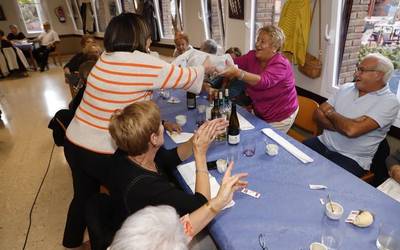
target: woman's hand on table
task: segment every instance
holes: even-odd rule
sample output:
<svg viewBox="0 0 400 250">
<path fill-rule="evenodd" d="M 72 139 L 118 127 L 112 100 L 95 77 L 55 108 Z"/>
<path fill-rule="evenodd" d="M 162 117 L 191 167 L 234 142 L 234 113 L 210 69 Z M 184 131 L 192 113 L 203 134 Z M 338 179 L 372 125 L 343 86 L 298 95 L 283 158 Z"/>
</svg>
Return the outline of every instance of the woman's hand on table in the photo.
<svg viewBox="0 0 400 250">
<path fill-rule="evenodd" d="M 214 199 L 212 199 L 211 203 L 215 203 L 211 205 L 219 210 L 220 210 L 231 202 L 233 198 L 233 193 L 238 190 L 247 187 L 248 183 L 247 181 L 242 180 L 242 178 L 247 177 L 249 173 L 239 173 L 232 176 L 232 171 L 234 164 L 234 162 L 230 162 L 222 180 L 220 188 L 217 195 Z"/>
<path fill-rule="evenodd" d="M 177 124 L 172 122 L 164 121 L 164 124 L 163 125 L 166 130 L 171 133 L 174 132 L 181 133 L 182 131 L 182 127 Z"/>
</svg>

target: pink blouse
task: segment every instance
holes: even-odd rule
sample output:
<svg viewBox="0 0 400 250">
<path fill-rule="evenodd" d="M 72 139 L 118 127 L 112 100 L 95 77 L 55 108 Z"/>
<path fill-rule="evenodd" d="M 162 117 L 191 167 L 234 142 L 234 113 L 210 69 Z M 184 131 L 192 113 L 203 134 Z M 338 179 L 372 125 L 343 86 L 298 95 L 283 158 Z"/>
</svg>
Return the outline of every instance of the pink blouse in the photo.
<svg viewBox="0 0 400 250">
<path fill-rule="evenodd" d="M 261 67 L 259 62 L 256 58 L 254 49 L 243 56 L 234 59 L 235 64 L 237 64 L 239 68 L 251 73 L 257 74 L 261 76 L 261 80 L 254 86 L 247 84 L 246 87 L 246 92 L 253 102 L 253 108 L 256 115 L 268 122 L 279 122 L 289 117 L 298 108 L 297 95 L 295 87 L 295 80 L 291 64 L 282 54 L 278 53 L 269 59 L 265 68 Z"/>
</svg>

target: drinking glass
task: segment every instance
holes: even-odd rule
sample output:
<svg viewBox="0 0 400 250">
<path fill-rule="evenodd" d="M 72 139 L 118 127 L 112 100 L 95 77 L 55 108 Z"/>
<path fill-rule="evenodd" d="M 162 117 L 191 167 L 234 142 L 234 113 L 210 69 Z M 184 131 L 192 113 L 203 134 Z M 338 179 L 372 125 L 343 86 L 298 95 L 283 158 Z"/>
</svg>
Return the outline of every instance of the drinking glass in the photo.
<svg viewBox="0 0 400 250">
<path fill-rule="evenodd" d="M 198 105 L 197 108 L 196 119 L 196 123 L 197 127 L 200 127 L 205 121 L 205 114 L 206 106 L 204 105 Z"/>
<path fill-rule="evenodd" d="M 253 157 L 256 151 L 256 140 L 253 138 L 245 138 L 242 143 L 242 154 L 247 157 Z"/>
<path fill-rule="evenodd" d="M 341 244 L 342 240 L 342 233 L 339 227 L 340 225 L 338 221 L 333 221 L 329 219 L 325 216 L 323 220 L 323 225 L 321 239 L 321 243 L 326 246 L 329 250 L 336 250 L 340 249 Z"/>
<path fill-rule="evenodd" d="M 160 96 L 165 100 L 166 100 L 170 98 L 170 94 L 169 90 L 165 90 L 161 89 L 159 93 Z"/>
<path fill-rule="evenodd" d="M 379 231 L 376 243 L 377 248 L 381 250 L 391 250 L 400 249 L 400 230 L 399 225 L 384 224 L 382 223 L 379 228 Z"/>
<path fill-rule="evenodd" d="M 233 161 L 236 166 L 238 159 L 238 154 L 236 146 L 234 146 L 228 145 L 229 148 L 228 153 L 226 159 L 229 166 L 229 163 Z"/>
</svg>

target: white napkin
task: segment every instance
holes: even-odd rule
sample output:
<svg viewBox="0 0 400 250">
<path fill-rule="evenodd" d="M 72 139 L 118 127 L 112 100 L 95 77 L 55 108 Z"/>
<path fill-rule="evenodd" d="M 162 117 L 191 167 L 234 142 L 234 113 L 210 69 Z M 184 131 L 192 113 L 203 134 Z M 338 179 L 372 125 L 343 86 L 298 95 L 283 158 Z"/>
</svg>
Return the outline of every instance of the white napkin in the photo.
<svg viewBox="0 0 400 250">
<path fill-rule="evenodd" d="M 297 158 L 304 163 L 308 163 L 313 162 L 313 159 L 300 150 L 290 143 L 287 140 L 280 136 L 276 133 L 270 128 L 265 128 L 261 130 L 263 131 L 262 132 L 269 137 L 279 144 L 289 152 Z"/>
<path fill-rule="evenodd" d="M 189 140 L 193 135 L 193 133 L 183 132 L 179 133 L 175 132 L 172 133 L 168 131 L 165 132 L 170 136 L 170 137 L 176 144 L 180 144 L 185 142 Z"/>
<path fill-rule="evenodd" d="M 383 192 L 397 201 L 400 202 L 400 184 L 396 182 L 393 178 L 388 178 L 386 181 L 376 188 L 379 190 Z"/>
<path fill-rule="evenodd" d="M 250 130 L 255 128 L 250 122 L 241 115 L 238 112 L 237 114 L 240 126 L 240 129 L 243 130 Z"/>
<path fill-rule="evenodd" d="M 195 187 L 196 171 L 195 162 L 193 161 L 188 163 L 180 165 L 177 168 L 183 178 L 188 186 L 189 186 L 193 193 L 195 192 Z M 210 173 L 209 175 L 211 198 L 214 198 L 217 194 L 219 190 L 220 186 L 215 178 Z M 224 209 L 231 207 L 235 205 L 235 202 L 232 200 L 230 203 L 223 208 Z"/>
</svg>

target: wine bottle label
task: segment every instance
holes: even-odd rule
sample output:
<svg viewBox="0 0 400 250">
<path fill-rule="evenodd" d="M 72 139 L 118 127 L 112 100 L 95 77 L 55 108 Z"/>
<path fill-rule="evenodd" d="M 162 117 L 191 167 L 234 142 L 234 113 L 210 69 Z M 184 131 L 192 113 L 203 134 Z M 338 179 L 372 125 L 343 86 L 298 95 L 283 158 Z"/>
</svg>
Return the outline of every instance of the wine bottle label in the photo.
<svg viewBox="0 0 400 250">
<path fill-rule="evenodd" d="M 240 134 L 236 135 L 228 135 L 228 143 L 231 144 L 238 144 L 240 141 Z"/>
<path fill-rule="evenodd" d="M 187 102 L 187 106 L 188 108 L 192 108 L 192 109 L 196 107 L 196 100 L 194 99 L 188 99 Z"/>
</svg>

